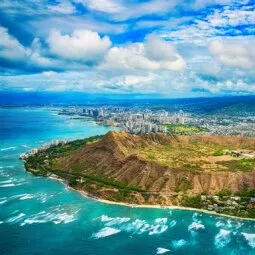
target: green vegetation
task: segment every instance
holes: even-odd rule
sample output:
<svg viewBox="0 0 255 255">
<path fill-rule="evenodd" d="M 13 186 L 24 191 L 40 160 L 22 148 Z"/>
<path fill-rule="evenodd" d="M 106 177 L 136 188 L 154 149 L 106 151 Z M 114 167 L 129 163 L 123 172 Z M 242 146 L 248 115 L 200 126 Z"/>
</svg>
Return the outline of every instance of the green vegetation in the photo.
<svg viewBox="0 0 255 255">
<path fill-rule="evenodd" d="M 100 140 L 99 136 L 75 141 L 59 145 L 53 146 L 28 157 L 25 161 L 25 169 L 37 175 L 47 176 L 54 174 L 64 180 L 72 187 L 78 190 L 83 190 L 92 196 L 107 199 L 114 201 L 132 203 L 166 204 L 170 201 L 168 195 L 172 198 L 170 203 L 187 207 L 197 208 L 201 208 L 226 214 L 244 217 L 255 217 L 254 202 L 250 198 L 255 196 L 255 189 L 248 189 L 249 185 L 241 191 L 234 194 L 242 198 L 233 198 L 231 190 L 224 189 L 216 194 L 220 197 L 216 199 L 211 195 L 207 195 L 205 191 L 200 195 L 190 196 L 187 191 L 193 189 L 193 181 L 191 177 L 197 171 L 250 171 L 254 169 L 255 163 L 254 159 L 248 159 L 225 157 L 219 158 L 225 149 L 236 149 L 234 148 L 227 148 L 216 140 L 200 136 L 194 137 L 170 136 L 157 142 L 154 136 L 152 142 L 148 139 L 139 144 L 134 141 L 135 146 L 125 147 L 122 142 L 118 143 L 126 150 L 123 158 L 123 153 L 120 158 L 120 167 L 124 168 L 121 160 L 133 154 L 136 156 L 133 161 L 136 175 L 137 163 L 136 159 L 144 158 L 149 161 L 154 161 L 156 164 L 147 164 L 157 168 L 157 164 L 170 167 L 175 174 L 176 172 L 175 187 L 171 189 L 170 193 L 166 195 L 165 190 L 169 185 L 168 178 L 161 179 L 154 191 L 149 191 L 151 186 L 148 186 L 155 183 L 155 178 L 143 189 L 129 183 L 136 183 L 127 178 L 123 178 L 123 183 L 114 175 L 108 173 L 120 170 L 113 167 L 118 161 L 114 161 L 109 163 L 113 147 L 116 156 L 116 149 L 111 142 L 109 148 L 105 147 L 105 140 Z M 163 167 L 155 169 L 158 171 L 168 169 Z M 102 168 L 101 164 L 101 156 L 105 162 Z M 201 201 L 201 195 L 205 196 Z M 95 146 L 91 144 L 98 142 Z M 109 169 L 110 164 L 113 168 Z M 142 166 L 137 169 L 143 169 Z M 95 160 L 99 162 L 95 164 Z M 183 170 L 187 170 L 186 174 Z"/>
<path fill-rule="evenodd" d="M 201 198 L 200 194 L 199 196 L 185 196 L 182 202 L 182 205 L 186 207 L 197 208 L 202 208 Z"/>
<path fill-rule="evenodd" d="M 222 149 L 218 150 L 212 155 L 217 157 L 218 156 L 223 156 L 224 154 L 224 153 Z"/>
<path fill-rule="evenodd" d="M 179 178 L 177 181 L 176 188 L 175 187 L 175 192 L 179 192 L 183 191 L 184 192 L 188 190 L 188 189 L 192 189 L 192 185 L 189 179 L 185 177 L 181 177 L 183 178 Z"/>
<path fill-rule="evenodd" d="M 204 131 L 206 131 L 207 130 L 203 128 L 198 126 L 185 124 L 180 124 L 168 123 L 170 124 L 165 124 L 162 126 L 166 127 L 168 132 L 172 134 L 184 135 L 187 134 L 198 134 Z"/>
<path fill-rule="evenodd" d="M 231 171 L 241 171 L 245 172 L 247 171 L 251 171 L 255 169 L 255 160 L 253 159 L 238 159 L 240 160 L 235 160 L 220 162 L 219 163 L 226 167 Z"/>
<path fill-rule="evenodd" d="M 255 197 L 255 189 L 243 189 L 245 190 L 241 190 L 235 193 L 236 196 L 245 197 Z"/>
<path fill-rule="evenodd" d="M 221 197 L 227 196 L 231 196 L 232 193 L 231 190 L 227 189 L 225 189 L 220 191 L 216 194 Z"/>
</svg>

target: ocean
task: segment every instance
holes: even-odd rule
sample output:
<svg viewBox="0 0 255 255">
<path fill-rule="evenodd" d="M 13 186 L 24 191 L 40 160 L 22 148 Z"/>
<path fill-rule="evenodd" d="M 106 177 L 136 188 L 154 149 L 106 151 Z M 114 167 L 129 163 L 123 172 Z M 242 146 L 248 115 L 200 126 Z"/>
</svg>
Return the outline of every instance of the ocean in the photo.
<svg viewBox="0 0 255 255">
<path fill-rule="evenodd" d="M 102 203 L 83 196 L 77 192 L 70 190 L 63 184 L 57 181 L 41 177 L 36 177 L 24 171 L 23 164 L 18 158 L 21 153 L 37 147 L 56 139 L 67 139 L 72 140 L 107 133 L 111 128 L 96 125 L 93 121 L 75 120 L 66 116 L 61 116 L 51 109 L 47 108 L 1 108 L 0 113 L 0 254 L 24 255 L 49 254 L 62 254 L 110 255 L 152 254 L 215 255 L 219 254 L 229 255 L 250 255 L 255 254 L 255 221 L 236 219 L 193 211 L 144 208 L 136 208 Z"/>
</svg>

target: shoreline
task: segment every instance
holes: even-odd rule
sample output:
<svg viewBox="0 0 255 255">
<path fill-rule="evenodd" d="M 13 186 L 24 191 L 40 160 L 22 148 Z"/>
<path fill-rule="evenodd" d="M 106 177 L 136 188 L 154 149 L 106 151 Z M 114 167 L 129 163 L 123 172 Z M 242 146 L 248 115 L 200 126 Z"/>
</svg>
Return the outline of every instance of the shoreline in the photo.
<svg viewBox="0 0 255 255">
<path fill-rule="evenodd" d="M 164 210 L 162 209 L 179 210 L 183 210 L 190 211 L 199 212 L 215 216 L 225 217 L 234 219 L 239 220 L 251 221 L 255 221 L 255 218 L 248 218 L 230 215 L 218 213 L 214 211 L 208 211 L 203 209 L 187 207 L 177 206 L 173 206 L 153 205 L 145 204 L 141 205 L 135 204 L 130 204 L 123 202 L 117 202 L 99 198 L 97 197 L 92 196 L 87 192 L 70 187 L 64 179 L 59 177 L 59 176 L 52 174 L 51 176 L 47 177 L 47 178 L 60 182 L 65 185 L 68 189 L 77 192 L 82 195 L 82 196 L 100 203 L 116 205 L 120 206 L 124 206 L 134 208 L 138 208 L 159 209 Z"/>
</svg>

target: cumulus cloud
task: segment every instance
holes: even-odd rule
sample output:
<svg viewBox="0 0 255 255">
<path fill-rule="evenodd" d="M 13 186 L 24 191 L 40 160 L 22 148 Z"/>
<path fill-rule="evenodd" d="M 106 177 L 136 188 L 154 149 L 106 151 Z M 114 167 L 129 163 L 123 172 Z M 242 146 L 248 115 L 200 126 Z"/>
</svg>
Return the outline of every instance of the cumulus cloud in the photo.
<svg viewBox="0 0 255 255">
<path fill-rule="evenodd" d="M 16 38 L 9 34 L 7 29 L 3 27 L 0 27 L 0 58 L 1 58 L 11 63 L 22 63 L 26 65 L 27 66 L 32 65 L 40 67 L 47 67 L 54 64 L 53 63 L 50 59 L 49 59 L 41 55 L 41 47 L 40 40 L 37 38 L 34 39 L 31 44 L 30 47 L 26 47 L 21 44 Z"/>
<path fill-rule="evenodd" d="M 7 29 L 3 27 L 0 26 L 0 57 L 6 59 L 11 59 L 15 61 L 22 61 L 26 56 L 26 49 L 17 39 L 10 35 L 9 34 Z"/>
<path fill-rule="evenodd" d="M 82 29 L 84 30 L 75 30 L 71 35 L 65 34 L 61 34 L 60 30 L 52 30 L 47 40 L 49 47 L 51 53 L 61 58 L 69 60 L 86 62 L 93 61 L 97 61 L 104 55 L 111 45 L 111 42 L 108 36 L 101 37 L 97 32 L 91 32 L 93 31 Z"/>
<path fill-rule="evenodd" d="M 254 68 L 255 64 L 255 40 L 253 39 L 249 40 L 246 38 L 239 39 L 239 40 L 235 38 L 236 39 L 221 40 L 217 39 L 210 42 L 209 47 L 209 51 L 222 63 L 228 66 L 230 66 L 240 68 Z"/>
<path fill-rule="evenodd" d="M 163 40 L 159 37 L 155 35 L 149 35 L 144 43 L 135 43 L 131 44 L 121 47 L 112 47 L 107 54 L 103 63 L 100 67 L 102 69 L 130 70 L 147 70 L 152 71 L 161 70 L 176 71 L 180 71 L 184 69 L 186 64 L 183 58 L 177 51 L 174 45 L 171 43 Z"/>
</svg>

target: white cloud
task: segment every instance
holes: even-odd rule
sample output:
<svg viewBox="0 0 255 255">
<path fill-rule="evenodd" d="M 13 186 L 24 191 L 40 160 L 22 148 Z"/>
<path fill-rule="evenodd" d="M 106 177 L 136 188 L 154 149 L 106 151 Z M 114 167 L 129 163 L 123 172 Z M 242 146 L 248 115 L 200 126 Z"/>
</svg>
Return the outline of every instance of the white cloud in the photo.
<svg viewBox="0 0 255 255">
<path fill-rule="evenodd" d="M 63 1 L 59 1 L 58 4 L 54 5 L 49 5 L 47 6 L 50 11 L 63 14 L 73 14 L 76 10 L 76 9 L 72 3 L 71 3 L 67 0 L 61 0 Z"/>
<path fill-rule="evenodd" d="M 193 8 L 195 9 L 199 9 L 203 8 L 207 6 L 214 5 L 225 5 L 229 4 L 234 3 L 237 1 L 235 0 L 196 0 L 192 5 Z"/>
<path fill-rule="evenodd" d="M 235 38 L 236 39 L 220 40 L 215 40 L 211 41 L 209 45 L 209 49 L 210 53 L 214 55 L 220 62 L 228 66 L 243 68 L 254 68 L 255 64 L 255 41 L 254 39 L 248 40 L 247 38 L 243 38 L 239 39 Z"/>
<path fill-rule="evenodd" d="M 93 32 L 89 30 L 75 30 L 71 35 L 65 34 L 62 35 L 59 30 L 52 30 L 48 38 L 47 42 L 48 42 L 51 53 L 65 59 L 77 61 L 81 61 L 85 62 L 92 61 L 96 61 L 100 59 L 106 52 L 111 45 L 111 42 L 108 36 L 105 36 L 101 38 L 97 32 Z"/>
<path fill-rule="evenodd" d="M 230 7 L 226 7 L 222 10 L 215 10 L 214 14 L 208 15 L 206 19 L 210 25 L 210 26 L 215 27 L 224 27 L 231 26 L 246 25 L 250 25 L 255 24 L 255 19 L 254 10 L 250 9 L 250 7 L 240 7 L 233 9 L 228 8 Z"/>
<path fill-rule="evenodd" d="M 17 39 L 10 35 L 9 34 L 7 29 L 3 27 L 0 26 L 0 57 L 7 59 L 11 59 L 14 61 L 21 61 L 25 59 L 27 52 L 26 48 L 21 44 L 19 42 Z"/>
<path fill-rule="evenodd" d="M 111 14 L 111 18 L 115 20 L 125 20 L 131 18 L 135 18 L 140 17 L 146 15 L 157 14 L 161 15 L 166 13 L 178 4 L 181 0 L 155 0 L 140 2 L 138 3 L 133 1 L 109 0 L 76 0 L 76 2 L 82 3 L 86 7 L 92 10 L 97 11 L 108 14 Z"/>
<path fill-rule="evenodd" d="M 185 62 L 181 55 L 178 53 L 175 47 L 172 43 L 165 41 L 155 35 L 149 35 L 144 43 L 135 43 L 131 44 L 121 47 L 115 47 L 111 48 L 105 58 L 105 60 L 100 67 L 100 69 L 130 70 L 147 70 L 154 71 L 158 70 L 179 71 L 183 70 L 185 67 Z"/>
<path fill-rule="evenodd" d="M 39 39 L 37 38 L 34 39 L 31 44 L 30 47 L 26 47 L 21 44 L 16 38 L 9 34 L 7 29 L 3 27 L 0 27 L 0 58 L 1 58 L 13 63 L 19 63 L 27 66 L 32 65 L 40 67 L 47 67 L 54 66 L 54 61 L 48 58 L 43 56 L 41 52 L 41 44 Z"/>
<path fill-rule="evenodd" d="M 89 8 L 94 10 L 109 13 L 118 13 L 125 10 L 125 7 L 121 5 L 122 4 L 115 0 L 96 0 L 98 1 L 90 0 L 76 0 L 76 2 L 79 2 L 83 4 Z"/>
</svg>

